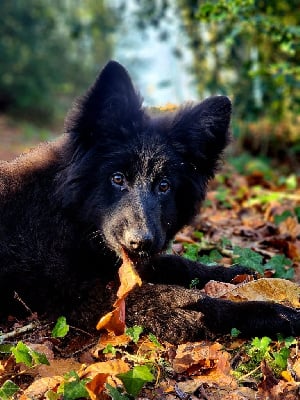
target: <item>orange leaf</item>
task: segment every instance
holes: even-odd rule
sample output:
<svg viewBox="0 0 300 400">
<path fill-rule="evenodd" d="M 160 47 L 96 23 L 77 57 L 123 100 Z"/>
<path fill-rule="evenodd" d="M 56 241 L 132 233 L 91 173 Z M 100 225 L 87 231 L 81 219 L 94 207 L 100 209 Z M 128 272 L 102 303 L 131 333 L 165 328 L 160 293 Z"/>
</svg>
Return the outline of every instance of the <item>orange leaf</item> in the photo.
<svg viewBox="0 0 300 400">
<path fill-rule="evenodd" d="M 122 335 L 125 330 L 125 299 L 130 291 L 137 285 L 141 286 L 142 282 L 133 264 L 124 251 L 122 251 L 123 262 L 119 270 L 120 286 L 117 293 L 117 299 L 113 305 L 114 309 L 110 312 L 102 317 L 98 323 L 96 327 L 98 330 L 103 329 L 113 332 L 117 335 Z"/>
<path fill-rule="evenodd" d="M 125 253 L 123 251 L 123 263 L 119 269 L 120 286 L 117 293 L 117 297 L 120 298 L 125 298 L 128 294 L 134 287 L 138 285 L 141 286 L 142 282 L 140 277 L 136 271 L 135 267 Z"/>
<path fill-rule="evenodd" d="M 125 329 L 125 300 L 123 299 L 117 299 L 115 303 L 114 304 L 114 310 L 108 313 L 101 318 L 98 323 L 96 327 L 98 330 L 105 329 L 110 332 L 114 332 L 116 335 L 120 335 L 124 333 Z"/>
<path fill-rule="evenodd" d="M 88 392 L 91 399 L 92 400 L 98 400 L 102 397 L 102 398 L 106 398 L 104 397 L 109 398 L 109 397 L 102 393 L 105 390 L 105 384 L 109 375 L 110 374 L 101 373 L 97 373 L 91 381 L 86 384 L 86 388 Z M 105 395 L 101 397 L 100 396 L 101 394 Z"/>
<path fill-rule="evenodd" d="M 96 375 L 101 374 L 106 374 L 115 376 L 116 374 L 128 372 L 130 368 L 129 366 L 126 362 L 121 359 L 116 359 L 114 360 L 94 363 L 88 366 L 83 370 L 78 373 L 80 377 L 81 378 L 85 377 L 93 379 Z"/>
</svg>

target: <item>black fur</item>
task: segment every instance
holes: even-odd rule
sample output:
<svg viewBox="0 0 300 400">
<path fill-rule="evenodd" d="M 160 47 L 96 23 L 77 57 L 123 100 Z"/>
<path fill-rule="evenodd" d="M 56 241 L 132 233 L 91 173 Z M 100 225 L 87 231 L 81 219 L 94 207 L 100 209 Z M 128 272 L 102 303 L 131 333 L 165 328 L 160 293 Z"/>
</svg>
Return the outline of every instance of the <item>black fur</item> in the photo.
<svg viewBox="0 0 300 400">
<path fill-rule="evenodd" d="M 43 145 L 9 163 L 0 163 L 0 300 L 2 317 L 9 313 L 18 314 L 20 303 L 13 299 L 14 290 L 34 311 L 69 314 L 84 304 L 95 282 L 106 283 L 115 277 L 120 261 L 121 249 L 125 250 L 139 267 L 143 278 L 155 282 L 188 285 L 193 278 L 198 277 L 202 286 L 210 279 L 229 281 L 244 268 L 207 267 L 173 256 L 159 256 L 176 232 L 191 220 L 205 196 L 208 182 L 214 175 L 224 148 L 228 144 L 231 104 L 228 98 L 223 96 L 212 97 L 199 104 L 187 106 L 174 113 L 152 115 L 142 107 L 142 100 L 135 90 L 125 69 L 116 62 L 109 62 L 85 96 L 76 103 L 66 119 L 64 136 L 55 142 Z M 230 308 L 226 302 L 226 320 L 230 326 Z M 101 304 L 103 293 L 98 292 L 98 300 Z M 223 330 L 222 326 L 213 325 L 214 330 Z M 202 310 L 207 313 L 206 301 Z M 219 315 L 223 307 L 220 301 Z"/>
</svg>

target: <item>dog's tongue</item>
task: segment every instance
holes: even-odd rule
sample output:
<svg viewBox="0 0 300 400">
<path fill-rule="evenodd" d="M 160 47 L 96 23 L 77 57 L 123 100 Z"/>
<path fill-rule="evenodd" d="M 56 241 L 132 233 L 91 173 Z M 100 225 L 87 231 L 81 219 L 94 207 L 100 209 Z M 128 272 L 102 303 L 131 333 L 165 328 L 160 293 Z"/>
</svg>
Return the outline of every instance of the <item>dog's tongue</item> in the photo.
<svg viewBox="0 0 300 400">
<path fill-rule="evenodd" d="M 133 263 L 123 248 L 122 250 L 122 256 L 123 262 L 118 271 L 120 280 L 120 286 L 117 293 L 117 299 L 113 305 L 114 309 L 110 312 L 103 316 L 99 321 L 96 327 L 98 330 L 102 329 L 106 329 L 107 331 L 115 333 L 117 335 L 123 334 L 125 330 L 125 299 L 130 292 L 136 285 L 141 286 L 142 281 L 135 268 Z"/>
</svg>

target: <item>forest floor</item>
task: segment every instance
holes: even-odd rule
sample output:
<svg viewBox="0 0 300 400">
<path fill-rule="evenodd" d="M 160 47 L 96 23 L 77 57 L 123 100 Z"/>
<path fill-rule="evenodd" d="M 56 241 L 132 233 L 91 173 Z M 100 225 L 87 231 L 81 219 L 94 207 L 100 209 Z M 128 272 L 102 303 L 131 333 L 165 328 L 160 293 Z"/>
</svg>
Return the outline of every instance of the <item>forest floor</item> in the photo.
<svg viewBox="0 0 300 400">
<path fill-rule="evenodd" d="M 299 338 L 288 337 L 241 339 L 235 329 L 229 335 L 219 336 L 217 341 L 204 341 L 173 344 L 162 342 L 153 335 L 143 335 L 141 327 L 136 327 L 119 336 L 108 334 L 96 335 L 69 326 L 63 318 L 56 324 L 40 321 L 37 315 L 33 314 L 25 321 L 18 321 L 12 316 L 0 330 L 0 400 L 18 399 L 25 400 L 39 399 L 58 400 L 89 399 L 156 399 L 207 400 L 282 399 L 295 400 L 300 398 L 300 369 Z M 173 246 L 173 251 L 185 257 L 207 263 L 221 263 L 228 266 L 236 262 L 256 268 L 263 278 L 275 278 L 240 283 L 236 282 L 237 286 L 212 283 L 207 286 L 206 293 L 218 297 L 232 298 L 236 301 L 268 299 L 300 309 L 300 178 L 292 173 L 281 175 L 279 171 L 271 167 L 262 168 L 260 163 L 251 160 L 244 163 L 238 171 L 228 164 L 211 186 L 207 198 L 194 224 L 186 228 L 176 236 Z M 8 122 L 5 117 L 0 117 L 0 158 L 8 160 L 32 146 L 37 140 L 37 135 L 24 135 L 24 130 Z"/>
</svg>

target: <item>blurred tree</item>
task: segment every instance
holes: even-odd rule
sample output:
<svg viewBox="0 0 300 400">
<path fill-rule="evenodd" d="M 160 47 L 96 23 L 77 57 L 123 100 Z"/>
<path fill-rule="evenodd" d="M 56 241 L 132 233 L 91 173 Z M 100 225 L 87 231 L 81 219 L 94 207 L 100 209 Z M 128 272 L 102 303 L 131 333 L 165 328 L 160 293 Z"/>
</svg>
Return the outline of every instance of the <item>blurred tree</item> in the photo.
<svg viewBox="0 0 300 400">
<path fill-rule="evenodd" d="M 168 12 L 171 8 L 175 16 L 181 20 L 181 24 L 189 39 L 189 45 L 193 52 L 193 71 L 196 77 L 198 91 L 202 97 L 208 93 L 225 93 L 234 97 L 236 115 L 243 119 L 251 120 L 266 114 L 277 120 L 284 116 L 288 109 L 297 114 L 300 108 L 300 5 L 299 0 L 201 0 L 177 0 L 173 2 L 169 0 L 136 0 L 137 10 L 136 14 L 139 26 L 144 27 L 147 21 L 159 27 L 161 19 L 170 18 Z M 164 31 L 161 39 L 169 37 Z M 181 49 L 175 49 L 175 53 L 180 55 Z"/>
<path fill-rule="evenodd" d="M 45 119 L 50 117 L 60 108 L 65 96 L 80 92 L 82 88 L 91 83 L 99 66 L 111 56 L 113 43 L 112 36 L 117 17 L 114 12 L 106 7 L 104 0 L 97 1 L 87 0 L 83 2 L 78 0 L 71 1 L 67 0 L 1 0 L 0 5 L 1 22 L 0 29 L 0 110 L 14 111 L 26 116 Z M 58 97 L 62 102 L 57 102 Z"/>
</svg>

